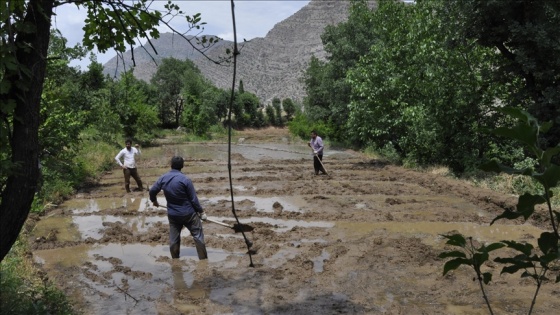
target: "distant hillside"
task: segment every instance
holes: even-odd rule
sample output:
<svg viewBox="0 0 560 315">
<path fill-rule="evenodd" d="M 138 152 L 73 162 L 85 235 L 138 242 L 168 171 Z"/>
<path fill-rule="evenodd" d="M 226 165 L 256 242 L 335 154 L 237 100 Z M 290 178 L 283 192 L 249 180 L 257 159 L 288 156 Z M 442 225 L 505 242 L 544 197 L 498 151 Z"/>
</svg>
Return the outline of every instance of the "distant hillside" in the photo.
<svg viewBox="0 0 560 315">
<path fill-rule="evenodd" d="M 300 102 L 306 94 L 300 81 L 312 55 L 324 60 L 326 56 L 320 37 L 326 25 L 334 25 L 346 20 L 350 1 L 312 0 L 309 4 L 288 18 L 276 24 L 264 38 L 256 38 L 248 42 L 237 44 L 242 46 L 241 53 L 238 57 L 237 80 L 243 80 L 245 90 L 255 93 L 267 105 L 275 97 L 282 99 L 289 97 Z M 199 68 L 203 74 L 218 87 L 228 89 L 231 85 L 233 65 L 217 65 L 194 50 L 191 46 L 178 36 L 167 33 L 152 42 L 157 51 L 157 56 L 149 49 L 152 56 L 142 49 L 134 49 L 135 65 L 134 74 L 137 78 L 148 81 L 158 68 L 151 57 L 158 61 L 164 58 L 172 57 L 183 60 L 187 58 L 192 60 Z M 226 47 L 231 47 L 233 42 L 223 41 L 205 53 L 216 61 L 220 55 L 225 55 Z M 114 57 L 104 65 L 104 72 L 110 75 L 118 74 L 123 68 L 123 62 Z M 124 55 L 125 65 L 132 67 L 131 52 L 127 51 Z"/>
</svg>

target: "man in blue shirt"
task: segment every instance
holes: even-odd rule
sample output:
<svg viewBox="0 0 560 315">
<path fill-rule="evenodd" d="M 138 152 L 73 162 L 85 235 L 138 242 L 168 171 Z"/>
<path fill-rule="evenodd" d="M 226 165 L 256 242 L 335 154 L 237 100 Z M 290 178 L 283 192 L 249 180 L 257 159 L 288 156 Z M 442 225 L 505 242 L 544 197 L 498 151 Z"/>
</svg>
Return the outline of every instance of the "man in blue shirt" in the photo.
<svg viewBox="0 0 560 315">
<path fill-rule="evenodd" d="M 184 225 L 189 230 L 194 240 L 196 249 L 200 260 L 207 259 L 207 254 L 201 220 L 206 220 L 206 215 L 200 204 L 191 179 L 184 175 L 181 171 L 184 165 L 184 161 L 182 157 L 176 156 L 171 159 L 171 170 L 159 178 L 154 184 L 149 191 L 149 197 L 155 207 L 159 206 L 156 196 L 162 189 L 167 202 L 167 208 L 170 231 L 170 250 L 172 258 L 179 258 L 180 248 L 180 233 Z"/>
</svg>

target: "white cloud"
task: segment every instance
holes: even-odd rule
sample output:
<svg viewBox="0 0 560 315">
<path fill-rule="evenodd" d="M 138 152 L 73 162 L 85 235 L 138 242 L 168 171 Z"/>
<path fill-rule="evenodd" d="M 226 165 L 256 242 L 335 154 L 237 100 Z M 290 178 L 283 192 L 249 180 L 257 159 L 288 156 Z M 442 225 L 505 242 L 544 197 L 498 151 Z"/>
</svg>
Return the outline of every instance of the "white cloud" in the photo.
<svg viewBox="0 0 560 315">
<path fill-rule="evenodd" d="M 278 1 L 240 0 L 234 2 L 237 37 L 238 41 L 248 40 L 258 37 L 264 37 L 273 28 L 275 24 L 289 17 L 309 3 L 309 0 L 288 0 Z M 207 23 L 204 27 L 204 32 L 200 35 L 215 35 L 227 40 L 233 40 L 233 25 L 231 13 L 231 2 L 227 0 L 209 0 L 203 1 L 185 0 L 183 1 L 174 1 L 185 12 L 190 16 L 200 12 L 202 21 Z M 53 26 L 59 28 L 62 34 L 68 41 L 69 46 L 82 41 L 84 21 L 87 11 L 83 8 L 77 9 L 75 5 L 62 5 L 55 10 L 57 15 L 53 21 Z M 105 63 L 116 54 L 112 50 L 104 54 L 96 53 L 98 62 Z M 184 20 L 174 19 L 171 24 L 173 28 L 184 30 L 187 26 Z M 84 69 L 89 64 L 89 60 L 74 61 L 71 65 L 79 65 Z M 153 5 L 162 9 L 166 1 L 154 1 Z M 170 31 L 162 26 L 160 32 Z M 190 36 L 198 33 L 191 31 Z"/>
</svg>

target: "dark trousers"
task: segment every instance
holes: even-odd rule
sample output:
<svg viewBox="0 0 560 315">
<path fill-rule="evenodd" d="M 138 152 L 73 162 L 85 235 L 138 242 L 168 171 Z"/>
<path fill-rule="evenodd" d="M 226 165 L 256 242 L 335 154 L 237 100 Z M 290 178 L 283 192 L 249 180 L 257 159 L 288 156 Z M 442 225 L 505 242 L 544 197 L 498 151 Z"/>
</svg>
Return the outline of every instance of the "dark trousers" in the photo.
<svg viewBox="0 0 560 315">
<path fill-rule="evenodd" d="M 123 171 L 125 182 L 125 188 L 127 192 L 130 192 L 130 177 L 133 177 L 136 182 L 139 189 L 143 191 L 143 185 L 140 177 L 138 173 L 136 168 L 125 168 L 127 169 L 123 169 Z"/>
<path fill-rule="evenodd" d="M 169 242 L 170 246 L 170 250 L 172 258 L 179 258 L 180 248 L 180 234 L 183 226 L 187 228 L 194 240 L 198 256 L 200 260 L 207 259 L 207 251 L 205 246 L 202 222 L 197 213 L 185 216 L 174 216 L 168 215 L 170 230 L 170 238 Z"/>
<path fill-rule="evenodd" d="M 320 171 L 324 173 L 326 173 L 326 172 L 321 163 L 323 155 L 324 154 L 317 154 L 315 155 L 314 156 L 314 166 L 315 174 L 318 174 L 319 172 Z"/>
</svg>

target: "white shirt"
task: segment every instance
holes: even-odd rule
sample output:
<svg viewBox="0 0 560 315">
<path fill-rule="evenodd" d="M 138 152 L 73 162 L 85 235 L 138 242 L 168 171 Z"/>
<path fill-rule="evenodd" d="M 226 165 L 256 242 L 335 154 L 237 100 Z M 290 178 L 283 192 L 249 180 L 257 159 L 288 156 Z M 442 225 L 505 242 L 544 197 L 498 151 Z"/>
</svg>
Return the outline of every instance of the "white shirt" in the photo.
<svg viewBox="0 0 560 315">
<path fill-rule="evenodd" d="M 115 159 L 122 168 L 123 164 L 121 161 L 121 157 L 125 156 L 124 157 L 124 165 L 128 168 L 136 168 L 135 155 L 139 155 L 141 154 L 140 150 L 136 149 L 135 147 L 131 147 L 130 151 L 125 148 L 124 148 L 116 155 Z"/>
</svg>

